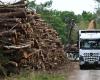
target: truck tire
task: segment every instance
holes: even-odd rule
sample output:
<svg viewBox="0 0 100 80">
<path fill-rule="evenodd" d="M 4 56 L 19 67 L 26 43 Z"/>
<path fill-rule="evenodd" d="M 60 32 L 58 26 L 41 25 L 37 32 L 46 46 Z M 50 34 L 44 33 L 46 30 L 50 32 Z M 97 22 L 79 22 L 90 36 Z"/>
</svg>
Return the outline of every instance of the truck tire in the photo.
<svg viewBox="0 0 100 80">
<path fill-rule="evenodd" d="M 84 68 L 84 66 L 82 65 L 80 65 L 80 69 L 83 70 Z"/>
</svg>

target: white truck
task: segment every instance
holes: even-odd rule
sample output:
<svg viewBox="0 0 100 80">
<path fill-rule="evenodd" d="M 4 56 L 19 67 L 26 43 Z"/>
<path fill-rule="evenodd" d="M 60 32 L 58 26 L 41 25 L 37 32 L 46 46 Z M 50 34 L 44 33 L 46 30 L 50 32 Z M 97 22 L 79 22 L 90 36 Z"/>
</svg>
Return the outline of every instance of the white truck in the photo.
<svg viewBox="0 0 100 80">
<path fill-rule="evenodd" d="M 99 66 L 100 64 L 100 30 L 79 30 L 79 61 L 80 69 L 85 69 L 83 68 L 90 66 L 88 65 L 92 65 Z"/>
</svg>

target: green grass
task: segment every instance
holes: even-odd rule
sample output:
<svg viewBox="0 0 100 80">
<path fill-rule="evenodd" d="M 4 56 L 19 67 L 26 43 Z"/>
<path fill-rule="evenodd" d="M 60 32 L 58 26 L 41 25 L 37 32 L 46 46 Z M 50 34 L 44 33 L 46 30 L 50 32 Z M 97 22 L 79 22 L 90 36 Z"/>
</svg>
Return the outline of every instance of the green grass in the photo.
<svg viewBox="0 0 100 80">
<path fill-rule="evenodd" d="M 41 72 L 34 72 L 30 73 L 28 72 L 24 72 L 26 73 L 22 73 L 19 75 L 14 76 L 10 77 L 7 77 L 6 80 L 66 80 L 64 75 L 60 74 L 53 73 Z"/>
</svg>

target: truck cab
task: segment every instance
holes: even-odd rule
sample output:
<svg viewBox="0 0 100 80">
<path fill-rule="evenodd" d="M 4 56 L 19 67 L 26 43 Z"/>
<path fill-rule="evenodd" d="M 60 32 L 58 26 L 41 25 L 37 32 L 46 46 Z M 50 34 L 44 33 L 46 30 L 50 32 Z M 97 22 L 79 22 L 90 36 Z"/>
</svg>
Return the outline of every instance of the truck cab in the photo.
<svg viewBox="0 0 100 80">
<path fill-rule="evenodd" d="M 83 69 L 86 65 L 88 67 L 90 65 L 96 65 L 94 66 L 98 65 L 99 67 L 100 63 L 100 30 L 79 30 L 79 61 L 80 69 Z"/>
</svg>

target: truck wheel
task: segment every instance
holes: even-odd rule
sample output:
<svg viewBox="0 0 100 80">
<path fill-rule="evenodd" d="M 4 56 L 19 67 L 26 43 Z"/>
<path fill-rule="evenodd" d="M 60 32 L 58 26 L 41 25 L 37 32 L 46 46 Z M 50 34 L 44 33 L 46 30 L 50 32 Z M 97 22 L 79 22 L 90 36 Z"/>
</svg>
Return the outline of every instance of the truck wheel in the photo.
<svg viewBox="0 0 100 80">
<path fill-rule="evenodd" d="M 83 70 L 84 68 L 84 66 L 82 65 L 80 65 L 80 69 Z"/>
</svg>

